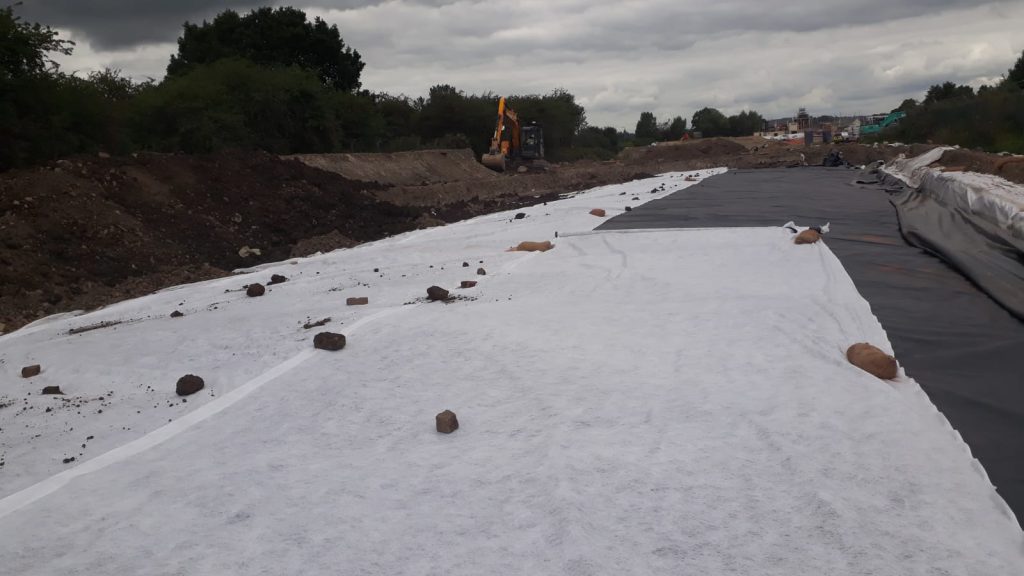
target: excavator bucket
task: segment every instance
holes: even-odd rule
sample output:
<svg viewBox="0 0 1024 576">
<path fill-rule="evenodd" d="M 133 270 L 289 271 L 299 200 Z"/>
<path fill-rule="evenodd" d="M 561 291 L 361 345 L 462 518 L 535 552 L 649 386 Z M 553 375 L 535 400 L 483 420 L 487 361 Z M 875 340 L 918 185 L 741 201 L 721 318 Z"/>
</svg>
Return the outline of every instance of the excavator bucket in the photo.
<svg viewBox="0 0 1024 576">
<path fill-rule="evenodd" d="M 494 154 L 486 153 L 482 155 L 481 161 L 483 165 L 493 170 L 500 172 L 504 172 L 506 168 L 506 159 L 504 155 L 500 154 Z"/>
</svg>

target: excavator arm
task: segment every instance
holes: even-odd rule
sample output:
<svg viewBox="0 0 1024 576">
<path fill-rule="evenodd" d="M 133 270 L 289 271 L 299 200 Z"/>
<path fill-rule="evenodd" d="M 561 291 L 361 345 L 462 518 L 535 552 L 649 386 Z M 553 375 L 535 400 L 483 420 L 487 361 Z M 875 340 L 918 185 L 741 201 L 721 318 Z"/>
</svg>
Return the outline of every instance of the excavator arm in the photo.
<svg viewBox="0 0 1024 576">
<path fill-rule="evenodd" d="M 502 96 L 499 100 L 496 127 L 488 152 L 482 156 L 482 164 L 494 170 L 503 172 L 514 155 L 520 148 L 521 127 L 517 114 L 507 106 L 506 99 Z"/>
</svg>

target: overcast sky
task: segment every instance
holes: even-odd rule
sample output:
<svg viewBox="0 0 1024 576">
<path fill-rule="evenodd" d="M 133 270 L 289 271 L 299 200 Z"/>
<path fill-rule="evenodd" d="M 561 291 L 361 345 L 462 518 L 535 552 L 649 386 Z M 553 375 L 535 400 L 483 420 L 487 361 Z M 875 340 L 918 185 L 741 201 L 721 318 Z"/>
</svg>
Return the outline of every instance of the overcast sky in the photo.
<svg viewBox="0 0 1024 576">
<path fill-rule="evenodd" d="M 802 105 L 815 115 L 886 112 L 908 97 L 920 97 L 929 85 L 946 80 L 975 85 L 996 81 L 1024 51 L 1024 1 L 910 0 L 500 0 L 297 0 L 293 2 L 254 2 L 247 0 L 25 0 L 19 12 L 28 19 L 51 25 L 78 43 L 72 56 L 60 59 L 65 71 L 117 68 L 134 77 L 161 77 L 184 21 L 198 22 L 228 8 L 243 11 L 259 5 L 295 5 L 338 26 L 345 41 L 361 53 L 366 64 L 362 78 L 364 89 L 423 96 L 432 84 L 447 83 L 469 92 L 544 93 L 560 87 L 571 91 L 586 108 L 589 124 L 632 129 L 642 111 L 653 111 L 662 121 L 678 114 L 688 118 L 700 107 L 713 106 L 729 114 L 753 108 L 767 117 L 790 116 Z"/>
</svg>

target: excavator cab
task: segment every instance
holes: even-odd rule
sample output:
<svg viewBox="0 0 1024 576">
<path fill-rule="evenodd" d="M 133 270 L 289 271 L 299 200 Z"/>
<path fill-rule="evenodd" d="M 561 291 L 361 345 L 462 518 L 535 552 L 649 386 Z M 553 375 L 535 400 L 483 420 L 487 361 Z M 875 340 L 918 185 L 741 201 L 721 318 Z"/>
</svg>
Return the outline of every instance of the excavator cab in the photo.
<svg viewBox="0 0 1024 576">
<path fill-rule="evenodd" d="M 532 122 L 530 126 L 525 126 L 521 128 L 521 148 L 519 156 L 523 159 L 531 160 L 532 159 L 542 159 L 544 156 L 544 147 L 543 132 L 541 127 Z"/>
</svg>

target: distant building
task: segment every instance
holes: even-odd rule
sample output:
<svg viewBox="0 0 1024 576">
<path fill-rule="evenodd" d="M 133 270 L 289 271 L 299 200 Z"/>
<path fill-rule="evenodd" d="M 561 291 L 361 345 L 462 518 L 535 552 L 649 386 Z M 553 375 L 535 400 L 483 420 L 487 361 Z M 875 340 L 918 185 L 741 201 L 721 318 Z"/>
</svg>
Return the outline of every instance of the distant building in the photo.
<svg viewBox="0 0 1024 576">
<path fill-rule="evenodd" d="M 798 111 L 798 113 L 796 117 L 797 131 L 802 131 L 808 129 L 810 126 L 810 117 L 805 108 L 801 107 Z"/>
</svg>

